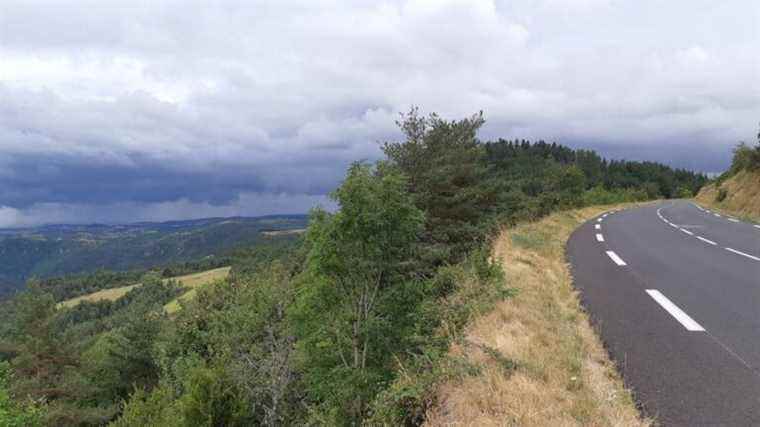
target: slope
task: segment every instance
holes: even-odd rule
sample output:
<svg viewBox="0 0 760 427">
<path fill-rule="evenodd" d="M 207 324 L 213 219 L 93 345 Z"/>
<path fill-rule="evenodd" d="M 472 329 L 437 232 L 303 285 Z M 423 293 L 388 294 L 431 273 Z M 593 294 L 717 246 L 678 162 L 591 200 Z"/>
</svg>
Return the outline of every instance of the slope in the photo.
<svg viewBox="0 0 760 427">
<path fill-rule="evenodd" d="M 737 216 L 755 220 L 760 219 L 760 172 L 756 171 L 743 170 L 726 179 L 717 181 L 702 188 L 696 198 L 701 204 L 715 208 L 727 211 Z"/>
</svg>

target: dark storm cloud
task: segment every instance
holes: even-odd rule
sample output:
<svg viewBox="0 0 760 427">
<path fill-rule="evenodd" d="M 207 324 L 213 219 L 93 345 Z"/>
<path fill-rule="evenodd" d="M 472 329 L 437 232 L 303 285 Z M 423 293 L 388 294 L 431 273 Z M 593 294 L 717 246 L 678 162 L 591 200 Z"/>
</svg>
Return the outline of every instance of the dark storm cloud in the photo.
<svg viewBox="0 0 760 427">
<path fill-rule="evenodd" d="M 0 226 L 55 221 L 118 221 L 303 211 L 316 203 L 328 203 L 324 195 L 338 183 L 350 161 L 379 157 L 377 142 L 400 137 L 393 120 L 412 104 L 454 119 L 483 109 L 488 121 L 480 136 L 556 140 L 576 147 L 597 148 L 608 156 L 662 161 L 678 166 L 717 172 L 727 166 L 732 144 L 753 138 L 760 115 L 760 61 L 757 56 L 759 4 L 751 0 L 719 2 L 685 0 L 624 2 L 609 0 L 468 0 L 360 2 L 336 1 L 77 1 L 5 0 L 0 7 Z"/>
</svg>

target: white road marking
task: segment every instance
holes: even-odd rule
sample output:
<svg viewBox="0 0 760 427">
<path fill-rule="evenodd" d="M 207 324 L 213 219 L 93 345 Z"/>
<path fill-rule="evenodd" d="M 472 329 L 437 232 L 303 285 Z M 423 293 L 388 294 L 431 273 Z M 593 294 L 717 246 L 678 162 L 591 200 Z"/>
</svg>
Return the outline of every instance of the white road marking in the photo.
<svg viewBox="0 0 760 427">
<path fill-rule="evenodd" d="M 707 239 L 700 236 L 696 236 L 697 238 L 698 239 L 702 241 L 711 245 L 717 245 L 717 243 Z"/>
<path fill-rule="evenodd" d="M 760 225 L 754 225 L 754 227 L 760 229 Z"/>
<path fill-rule="evenodd" d="M 714 213 L 714 216 L 719 217 L 721 217 L 721 215 L 717 213 Z"/>
<path fill-rule="evenodd" d="M 599 230 L 601 229 L 601 225 L 599 224 L 595 224 L 595 229 Z"/>
<path fill-rule="evenodd" d="M 603 217 L 598 219 L 597 218 L 597 222 L 602 222 L 603 221 Z"/>
<path fill-rule="evenodd" d="M 645 291 L 664 309 L 689 331 L 705 331 L 705 329 L 695 321 L 687 314 L 673 303 L 670 300 L 657 290 L 649 289 Z"/>
<path fill-rule="evenodd" d="M 597 233 L 596 236 L 596 240 L 599 242 L 604 242 L 604 238 L 602 234 Z"/>
<path fill-rule="evenodd" d="M 606 251 L 606 254 L 619 266 L 626 266 L 627 264 L 613 251 Z"/>
<path fill-rule="evenodd" d="M 734 222 L 736 223 L 741 222 L 737 219 L 733 218 L 728 218 L 728 221 Z"/>
<path fill-rule="evenodd" d="M 685 229 L 681 228 L 680 230 L 685 233 L 692 236 L 695 234 Z"/>
<path fill-rule="evenodd" d="M 602 218 L 606 218 L 608 215 L 608 213 L 606 213 L 602 215 Z"/>
<path fill-rule="evenodd" d="M 673 223 L 670 223 L 668 224 L 675 228 L 679 228 L 678 227 L 677 225 Z"/>
<path fill-rule="evenodd" d="M 733 253 L 752 259 L 756 261 L 760 261 L 760 258 L 754 256 L 737 250 L 730 248 L 726 247 L 725 249 Z"/>
</svg>

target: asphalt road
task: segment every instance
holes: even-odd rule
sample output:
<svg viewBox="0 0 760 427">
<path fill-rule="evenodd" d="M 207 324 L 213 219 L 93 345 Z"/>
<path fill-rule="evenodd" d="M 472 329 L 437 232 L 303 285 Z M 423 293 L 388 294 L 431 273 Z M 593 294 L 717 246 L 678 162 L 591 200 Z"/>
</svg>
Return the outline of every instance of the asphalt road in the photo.
<svg viewBox="0 0 760 427">
<path fill-rule="evenodd" d="M 644 412 L 666 426 L 760 425 L 760 226 L 718 215 L 688 201 L 674 201 L 606 214 L 590 221 L 574 232 L 567 245 L 567 253 L 582 300 L 613 359 L 618 363 L 627 386 L 632 389 Z"/>
</svg>

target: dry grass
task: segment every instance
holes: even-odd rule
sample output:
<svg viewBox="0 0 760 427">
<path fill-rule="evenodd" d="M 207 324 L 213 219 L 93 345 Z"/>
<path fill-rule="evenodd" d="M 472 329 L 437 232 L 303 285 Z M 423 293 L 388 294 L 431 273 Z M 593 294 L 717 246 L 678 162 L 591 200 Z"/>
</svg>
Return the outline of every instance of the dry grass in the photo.
<svg viewBox="0 0 760 427">
<path fill-rule="evenodd" d="M 203 272 L 175 278 L 178 281 L 185 287 L 190 289 L 176 299 L 166 304 L 164 308 L 167 313 L 171 314 L 177 312 L 180 308 L 180 302 L 194 298 L 197 292 L 197 288 L 203 285 L 215 282 L 225 278 L 229 275 L 230 267 L 224 267 Z"/>
<path fill-rule="evenodd" d="M 696 200 L 702 204 L 716 209 L 720 209 L 737 216 L 756 221 L 760 220 L 760 173 L 743 171 L 721 183 L 719 187 L 713 184 L 704 187 L 697 196 Z M 716 199 L 718 192 L 718 188 L 724 188 L 727 192 L 727 197 L 721 202 L 717 202 Z"/>
<path fill-rule="evenodd" d="M 210 283 L 227 277 L 231 267 L 223 267 L 215 269 L 168 279 L 178 281 L 183 287 L 190 288 L 189 291 L 180 296 L 178 299 L 183 299 L 192 298 L 195 294 L 196 288 L 204 284 Z M 141 285 L 139 284 L 103 290 L 64 301 L 59 304 L 60 307 L 72 307 L 83 301 L 95 302 L 103 300 L 109 300 L 114 301 L 124 296 L 132 289 Z M 177 299 L 168 304 L 165 308 L 170 313 L 179 309 L 179 303 Z"/>
<path fill-rule="evenodd" d="M 138 284 L 103 290 L 64 301 L 59 304 L 59 307 L 66 307 L 68 308 L 73 307 L 83 301 L 95 302 L 105 300 L 109 300 L 114 301 L 124 296 L 132 289 L 140 285 Z"/>
<path fill-rule="evenodd" d="M 438 391 L 439 405 L 428 413 L 429 426 L 634 426 L 651 425 L 650 421 L 641 419 L 629 392 L 625 389 L 618 373 L 580 306 L 565 259 L 564 246 L 571 232 L 580 224 L 608 208 L 595 207 L 554 214 L 539 222 L 522 225 L 503 231 L 495 244 L 494 255 L 502 262 L 509 286 L 517 289 L 517 295 L 500 302 L 492 312 L 474 321 L 467 330 L 467 341 L 477 345 L 455 345 L 451 351 L 482 367 L 480 374 L 456 382 L 445 383 Z M 495 357 L 477 348 L 492 348 L 502 357 Z M 503 360 L 515 362 L 515 369 L 504 370 Z"/>
<path fill-rule="evenodd" d="M 306 232 L 306 231 L 305 227 L 304 229 L 291 229 L 285 230 L 263 231 L 262 233 L 263 235 L 271 237 L 287 235 L 302 234 Z"/>
</svg>

